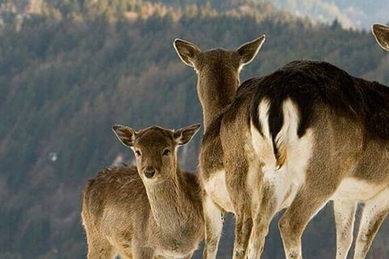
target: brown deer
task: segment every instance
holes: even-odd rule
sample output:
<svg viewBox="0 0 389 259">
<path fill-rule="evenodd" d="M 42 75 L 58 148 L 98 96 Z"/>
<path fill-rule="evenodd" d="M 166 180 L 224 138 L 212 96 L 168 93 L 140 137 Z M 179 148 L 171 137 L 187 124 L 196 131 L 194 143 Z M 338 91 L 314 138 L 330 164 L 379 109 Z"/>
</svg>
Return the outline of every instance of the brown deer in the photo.
<svg viewBox="0 0 389 259">
<path fill-rule="evenodd" d="M 337 232 L 337 259 L 346 258 L 352 241 L 352 232 L 357 202 L 364 202 L 365 206 L 357 239 L 354 258 L 364 258 L 378 229 L 389 210 L 389 200 L 384 198 L 389 194 L 389 150 L 389 89 L 381 84 L 353 77 L 342 70 L 325 62 L 295 61 L 264 77 L 247 80 L 239 88 L 233 101 L 222 112 L 212 107 L 212 103 L 224 92 L 215 90 L 207 97 L 205 88 L 212 86 L 217 89 L 218 85 L 200 83 L 218 76 L 221 83 L 237 73 L 227 72 L 217 74 L 202 61 L 204 55 L 197 46 L 181 42 L 176 48 L 182 60 L 195 68 L 198 74 L 197 87 L 205 118 L 217 114 L 208 122 L 200 153 L 200 177 L 205 190 L 204 205 L 206 225 L 206 238 L 204 258 L 215 258 L 222 225 L 221 215 L 223 211 L 234 212 L 236 219 L 234 258 L 260 258 L 270 222 L 276 212 L 288 208 L 279 223 L 287 259 L 302 258 L 301 247 L 301 236 L 309 221 L 329 200 L 333 200 Z M 219 61 L 222 65 L 227 61 Z"/>
<path fill-rule="evenodd" d="M 221 49 L 214 49 L 202 52 L 195 44 L 179 39 L 175 39 L 174 46 L 177 53 L 183 62 L 197 71 L 197 91 L 203 110 L 204 129 L 205 133 L 200 153 L 200 178 L 205 191 L 203 202 L 206 228 L 205 237 L 204 258 L 216 258 L 217 250 L 223 226 L 224 212 L 234 213 L 236 222 L 234 251 L 237 251 L 239 256 L 247 244 L 252 224 L 251 213 L 257 205 L 258 197 L 251 201 L 251 195 L 254 191 L 258 193 L 256 183 L 259 169 L 250 167 L 250 163 L 254 156 L 254 150 L 250 145 L 251 140 L 249 122 L 249 99 L 241 99 L 254 89 L 239 88 L 239 74 L 242 67 L 254 59 L 265 40 L 265 35 L 245 44 L 233 51 Z M 241 109 L 235 114 L 226 114 L 223 110 L 242 105 L 243 100 L 246 110 Z M 234 123 L 236 116 L 246 117 L 245 123 Z M 239 192 L 238 196 L 230 195 Z M 247 146 L 239 145 L 247 142 Z M 241 256 L 235 258 L 244 258 Z"/>
<path fill-rule="evenodd" d="M 249 246 L 256 253 L 250 259 L 258 256 L 271 218 L 280 209 L 287 208 L 279 222 L 279 226 L 285 250 L 286 259 L 302 259 L 301 238 L 304 230 L 310 220 L 329 200 L 333 200 L 337 234 L 337 259 L 346 258 L 352 242 L 356 207 L 359 202 L 364 204 L 354 252 L 354 259 L 365 257 L 378 230 L 389 211 L 389 88 L 381 84 L 354 77 L 327 62 L 295 61 L 266 76 L 251 80 L 241 87 L 256 88 L 251 104 L 250 120 L 253 145 L 263 173 L 260 206 L 255 218 L 252 236 Z M 383 47 L 388 47 L 389 29 L 377 25 L 373 27 L 377 39 Z"/>
<path fill-rule="evenodd" d="M 113 126 L 113 130 L 121 142 L 134 151 L 136 159 L 136 166 L 129 167 L 127 166 L 115 167 L 102 171 L 93 179 L 89 181 L 83 192 L 82 221 L 86 231 L 88 247 L 88 259 L 113 258 L 117 253 L 123 258 L 145 259 L 158 257 L 175 258 L 191 258 L 192 254 L 197 248 L 204 235 L 204 223 L 202 207 L 201 188 L 196 174 L 183 172 L 178 168 L 177 153 L 177 147 L 188 143 L 201 126 L 196 124 L 175 131 L 158 127 L 151 127 L 138 131 L 126 126 L 117 125 Z"/>
</svg>

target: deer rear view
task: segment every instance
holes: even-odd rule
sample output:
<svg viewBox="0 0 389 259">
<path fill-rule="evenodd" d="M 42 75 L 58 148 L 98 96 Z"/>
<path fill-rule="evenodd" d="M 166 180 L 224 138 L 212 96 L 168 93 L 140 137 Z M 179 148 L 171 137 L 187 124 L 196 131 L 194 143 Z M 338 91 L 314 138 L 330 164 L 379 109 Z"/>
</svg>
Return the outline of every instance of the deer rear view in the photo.
<svg viewBox="0 0 389 259">
<path fill-rule="evenodd" d="M 212 51 L 205 53 L 192 43 L 177 40 L 174 45 L 180 57 L 186 64 L 194 67 L 198 75 L 197 89 L 203 109 L 205 131 L 200 152 L 200 177 L 205 193 L 203 202 L 206 224 L 204 259 L 216 258 L 217 248 L 222 226 L 222 214 L 226 211 L 234 213 L 236 221 L 233 259 L 260 258 L 269 226 L 274 214 L 284 208 L 288 208 L 279 224 L 287 259 L 302 259 L 301 236 L 310 219 L 330 200 L 334 201 L 337 235 L 337 259 L 346 259 L 351 245 L 356 205 L 360 201 L 366 204 L 358 235 L 354 258 L 364 258 L 378 229 L 389 210 L 387 196 L 389 192 L 389 146 L 385 139 L 388 135 L 388 117 L 389 91 L 386 86 L 353 77 L 344 71 L 326 62 L 295 61 L 266 76 L 248 80 L 238 87 L 239 64 L 245 64 L 245 53 L 256 53 L 265 38 L 261 38 L 260 44 L 245 44 L 236 51 L 239 63 L 227 58 L 220 60 L 220 56 Z M 224 89 L 226 85 L 238 91 L 222 109 L 218 102 L 228 96 Z M 388 29 L 382 26 L 377 39 L 384 48 L 388 49 Z"/>
<path fill-rule="evenodd" d="M 337 243 L 336 259 L 346 259 L 352 243 L 356 208 L 360 202 L 364 205 L 355 245 L 354 259 L 364 259 L 376 234 L 389 211 L 389 88 L 385 85 L 351 76 L 346 72 L 326 62 L 308 61 L 295 61 L 289 63 L 271 74 L 247 82 L 246 87 L 255 87 L 256 91 L 251 104 L 250 118 L 251 122 L 252 142 L 261 163 L 263 178 L 262 202 L 254 222 L 254 232 L 251 247 L 258 247 L 259 241 L 264 239 L 264 235 L 256 233 L 268 228 L 269 221 L 278 210 L 287 208 L 279 222 L 279 227 L 285 250 L 285 256 L 289 259 L 302 259 L 301 238 L 308 223 L 328 201 L 333 200 L 336 227 Z M 380 45 L 387 50 L 389 45 L 389 27 L 375 24 L 373 31 Z"/>
<path fill-rule="evenodd" d="M 260 171 L 259 165 L 254 158 L 254 150 L 251 144 L 249 117 L 250 96 L 254 95 L 255 88 L 239 87 L 239 74 L 242 67 L 252 61 L 256 56 L 265 40 L 264 35 L 252 41 L 243 44 L 235 50 L 214 49 L 203 51 L 193 43 L 178 39 L 173 43 L 178 55 L 185 64 L 194 68 L 197 74 L 197 93 L 203 109 L 204 127 L 205 132 L 201 146 L 199 162 L 201 183 L 204 189 L 203 205 L 206 224 L 204 254 L 204 259 L 212 259 L 216 258 L 218 247 L 223 225 L 224 213 L 229 211 L 235 215 L 235 225 L 234 258 L 245 258 L 245 253 L 252 230 L 253 214 L 257 209 L 259 200 L 258 196 Z"/>
<path fill-rule="evenodd" d="M 191 258 L 192 254 L 197 248 L 204 235 L 201 189 L 197 179 L 197 175 L 180 171 L 177 160 L 177 147 L 188 143 L 201 126 L 197 124 L 174 131 L 158 127 L 152 127 L 137 131 L 129 127 L 118 125 L 112 126 L 115 134 L 123 144 L 133 150 L 136 158 L 136 167 L 123 166 L 110 168 L 99 173 L 97 177 L 89 181 L 83 193 L 82 221 L 87 234 L 88 252 L 88 259 L 112 259 L 117 253 L 123 258 L 146 259 L 158 257 L 179 258 Z"/>
</svg>

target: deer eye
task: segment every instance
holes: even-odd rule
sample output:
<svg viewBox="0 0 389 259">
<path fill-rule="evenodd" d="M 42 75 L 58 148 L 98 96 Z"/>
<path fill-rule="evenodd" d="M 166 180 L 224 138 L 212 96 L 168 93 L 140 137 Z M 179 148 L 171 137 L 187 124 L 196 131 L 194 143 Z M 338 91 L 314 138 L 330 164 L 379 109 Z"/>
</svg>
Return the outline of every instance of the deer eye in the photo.
<svg viewBox="0 0 389 259">
<path fill-rule="evenodd" d="M 170 154 L 171 153 L 170 149 L 166 149 L 163 151 L 163 155 L 166 156 Z"/>
<path fill-rule="evenodd" d="M 138 158 L 139 157 L 141 156 L 141 152 L 139 150 L 135 150 L 135 154 Z"/>
</svg>

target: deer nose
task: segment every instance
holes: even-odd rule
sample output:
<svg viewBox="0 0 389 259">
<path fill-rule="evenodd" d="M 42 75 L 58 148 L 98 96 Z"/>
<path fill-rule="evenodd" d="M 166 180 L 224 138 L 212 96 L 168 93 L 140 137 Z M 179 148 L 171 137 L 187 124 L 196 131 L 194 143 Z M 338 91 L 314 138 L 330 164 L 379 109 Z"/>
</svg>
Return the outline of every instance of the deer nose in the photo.
<svg viewBox="0 0 389 259">
<path fill-rule="evenodd" d="M 153 168 L 146 168 L 144 172 L 144 173 L 147 179 L 148 178 L 152 178 L 155 174 L 155 169 Z"/>
</svg>

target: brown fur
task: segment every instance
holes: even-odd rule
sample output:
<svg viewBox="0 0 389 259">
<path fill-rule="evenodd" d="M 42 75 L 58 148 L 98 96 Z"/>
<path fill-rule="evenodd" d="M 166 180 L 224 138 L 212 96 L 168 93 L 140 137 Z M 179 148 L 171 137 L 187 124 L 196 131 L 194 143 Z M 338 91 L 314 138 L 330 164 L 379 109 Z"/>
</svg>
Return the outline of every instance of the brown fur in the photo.
<svg viewBox="0 0 389 259">
<path fill-rule="evenodd" d="M 137 166 L 123 166 L 110 168 L 101 172 L 93 179 L 89 181 L 83 192 L 83 200 L 82 217 L 87 236 L 88 246 L 88 259 L 111 258 L 116 254 L 120 254 L 122 258 L 137 258 L 142 259 L 159 257 L 190 258 L 192 254 L 197 248 L 204 235 L 201 190 L 197 175 L 192 173 L 181 172 L 177 165 L 176 149 L 178 145 L 187 144 L 198 129 L 200 125 L 193 126 L 174 131 L 156 127 L 149 128 L 136 132 L 130 128 L 122 126 L 114 126 L 114 130 L 120 140 L 136 152 Z"/>
<path fill-rule="evenodd" d="M 286 258 L 302 258 L 301 247 L 301 237 L 305 228 L 309 221 L 328 200 L 334 200 L 334 209 L 337 231 L 337 251 L 336 258 L 346 258 L 352 242 L 356 205 L 360 202 L 365 204 L 355 246 L 354 258 L 365 258 L 373 240 L 389 210 L 389 204 L 387 200 L 389 189 L 389 136 L 388 124 L 389 112 L 389 91 L 387 87 L 379 84 L 352 77 L 347 74 L 343 74 L 343 79 L 339 78 L 328 85 L 323 80 L 312 89 L 304 93 L 300 92 L 299 96 L 326 87 L 326 96 L 319 94 L 306 99 L 307 103 L 299 103 L 300 108 L 306 106 L 304 112 L 310 119 L 305 127 L 313 129 L 314 133 L 312 156 L 307 169 L 305 182 L 281 219 L 279 225 L 285 248 Z M 384 49 L 389 50 L 389 27 L 374 25 L 373 30 L 377 40 Z M 351 189 L 360 187 L 354 186 L 341 185 L 351 179 L 356 183 L 366 185 L 365 190 L 356 191 Z M 321 74 L 331 79 L 336 78 L 338 71 L 332 69 L 328 69 Z M 304 83 L 311 79 L 316 80 L 319 76 L 307 76 L 298 83 L 300 89 L 304 89 Z M 316 70 L 319 65 L 314 63 L 309 73 Z M 288 94 L 293 95 L 293 90 L 285 90 Z M 347 100 L 347 93 L 352 97 Z M 351 191 L 352 195 L 347 194 L 347 190 Z M 290 87 L 284 83 L 283 88 Z"/>
<path fill-rule="evenodd" d="M 234 253 L 234 258 L 243 258 L 252 226 L 251 213 L 253 209 L 250 190 L 246 188 L 247 175 L 253 153 L 247 154 L 247 148 L 240 143 L 249 143 L 249 138 L 244 133 L 249 131 L 249 101 L 248 96 L 253 93 L 253 89 L 238 89 L 240 68 L 251 61 L 257 54 L 266 37 L 262 36 L 254 41 L 244 44 L 235 51 L 229 51 L 221 49 L 202 51 L 194 44 L 180 40 L 175 40 L 175 47 L 178 54 L 184 63 L 195 68 L 198 76 L 197 88 L 198 94 L 203 110 L 204 125 L 205 131 L 200 153 L 200 177 L 203 187 L 207 186 L 215 173 L 221 170 L 226 170 L 225 178 L 226 184 L 215 182 L 215 189 L 227 188 L 227 193 L 223 193 L 218 197 L 211 193 L 205 187 L 204 205 L 206 225 L 206 237 L 204 253 L 204 258 L 215 258 L 221 233 L 224 211 L 235 212 L 236 220 Z M 232 208 L 220 201 L 226 197 L 231 197 Z M 247 118 L 243 123 L 235 118 Z M 237 95 L 233 94 L 237 91 Z"/>
<path fill-rule="evenodd" d="M 377 191 L 374 197 L 360 196 L 366 203 L 356 244 L 355 258 L 364 258 L 372 241 L 388 210 L 383 199 L 387 195 L 389 158 L 386 136 L 386 128 L 376 127 L 382 119 L 378 116 L 373 118 L 375 126 L 367 120 L 365 125 L 353 115 L 353 106 L 343 108 L 341 102 L 339 108 L 330 103 L 323 102 L 315 96 L 307 100 L 308 115 L 301 109 L 294 115 L 305 123 L 293 133 L 300 142 L 309 132 L 313 136 L 309 140 L 312 144 L 310 157 L 306 168 L 300 168 L 298 172 L 285 170 L 294 163 L 299 164 L 299 158 L 292 162 L 290 156 L 296 157 L 302 151 L 287 144 L 286 148 L 276 149 L 277 139 L 275 134 L 270 142 L 275 148 L 259 155 L 275 158 L 273 172 L 269 172 L 269 166 L 259 159 L 251 138 L 251 109 L 255 94 L 260 87 L 271 89 L 272 85 L 263 83 L 263 79 L 252 79 L 241 85 L 231 103 L 223 108 L 215 103 L 219 96 L 224 96 L 225 92 L 217 82 L 228 82 L 229 89 L 235 89 L 239 71 L 223 70 L 223 73 L 217 73 L 209 66 L 229 67 L 224 65 L 230 59 L 221 59 L 216 63 L 198 62 L 200 57 L 213 54 L 210 52 L 201 52 L 199 48 L 189 42 L 175 49 L 186 64 L 195 67 L 198 77 L 197 89 L 203 110 L 205 133 L 200 154 L 200 178 L 206 194 L 203 198 L 206 224 L 206 238 L 204 258 L 215 258 L 221 231 L 222 220 L 218 215 L 226 210 L 234 213 L 236 217 L 235 240 L 233 258 L 258 258 L 262 252 L 270 221 L 276 212 L 285 207 L 289 207 L 279 223 L 287 259 L 302 259 L 301 238 L 304 230 L 309 221 L 328 200 L 334 199 L 335 214 L 337 229 L 337 258 L 346 258 L 352 239 L 352 231 L 357 198 L 344 193 L 342 198 L 334 197 L 343 181 L 351 179 L 359 184 L 365 184 Z M 271 119 L 270 131 L 278 134 L 283 125 L 282 106 L 287 99 L 272 99 L 276 104 L 268 114 Z M 386 90 L 374 83 L 364 82 L 369 97 L 386 96 Z M 296 62 L 285 66 L 292 71 L 290 78 L 283 83 L 285 87 L 290 80 L 306 80 L 315 79 L 315 74 L 307 78 L 296 76 L 293 70 Z M 355 80 L 344 72 L 343 77 L 359 88 L 360 79 Z M 286 180 L 272 181 L 272 174 L 284 175 Z M 375 131 L 379 137 L 366 142 L 366 136 Z M 344 94 L 348 101 L 356 101 L 349 98 L 346 86 Z M 324 72 L 324 77 L 332 78 L 331 72 Z M 347 181 L 341 190 L 350 190 Z M 298 107 L 299 102 L 292 98 L 292 103 Z M 342 92 L 335 86 L 335 95 Z M 218 192 L 225 190 L 225 198 Z M 307 62 L 308 66 L 317 66 L 313 63 Z M 272 79 L 277 79 L 276 74 L 271 74 Z M 218 81 L 208 81 L 219 76 Z M 285 90 L 276 87 L 275 92 Z M 207 88 L 220 89 L 212 92 Z M 285 165 L 281 168 L 276 167 L 278 158 L 278 166 Z M 182 49 L 193 49 L 188 52 Z M 383 38 L 376 35 L 377 40 Z M 258 108 L 259 102 L 253 107 Z M 295 98 L 300 98 L 298 93 Z"/>
<path fill-rule="evenodd" d="M 285 167 L 265 174 L 280 174 L 285 171 L 284 176 L 295 178 L 290 180 L 286 179 L 283 184 L 290 189 L 295 188 L 296 192 L 283 206 L 288 207 L 278 223 L 284 245 L 286 258 L 291 259 L 302 259 L 301 240 L 304 231 L 311 218 L 330 200 L 334 201 L 337 236 L 337 251 L 336 258 L 346 258 L 352 242 L 356 206 L 360 202 L 365 204 L 356 242 L 354 258 L 365 258 L 372 242 L 389 209 L 389 202 L 387 198 L 389 191 L 389 91 L 387 87 L 376 82 L 372 82 L 350 76 L 344 71 L 325 62 L 295 61 L 269 75 L 250 81 L 248 88 L 257 87 L 251 109 L 252 130 L 258 138 L 266 138 L 265 129 L 269 129 L 274 147 L 274 158 L 278 160 L 279 150 L 287 150 Z M 295 119 L 286 114 L 282 108 L 289 99 L 297 108 L 294 117 L 298 117 L 298 125 L 285 133 L 280 131 L 286 123 Z M 283 207 L 279 206 L 273 211 L 267 211 L 261 208 L 254 224 L 260 228 L 267 228 L 270 221 L 264 221 L 263 217 L 270 218 Z M 312 132 L 312 147 L 310 156 L 304 157 L 302 150 L 291 144 L 294 138 L 301 143 Z M 296 152 L 301 155 L 300 159 L 309 159 L 306 167 L 292 167 L 302 162 L 290 159 L 291 154 L 297 156 Z M 264 108 L 264 99 L 270 102 L 267 121 L 259 117 Z M 389 28 L 384 29 L 380 26 L 381 34 L 376 38 L 385 41 L 380 44 L 384 46 L 389 42 L 382 34 L 384 30 L 389 37 Z M 265 231 L 258 235 L 258 239 L 252 242 L 254 245 L 264 239 Z M 281 135 L 282 147 L 275 140 Z M 269 196 L 268 192 L 263 192 L 262 196 Z M 282 184 L 281 178 L 276 184 Z M 282 193 L 275 186 L 276 192 Z M 273 200 L 277 200 L 274 195 Z"/>
</svg>

